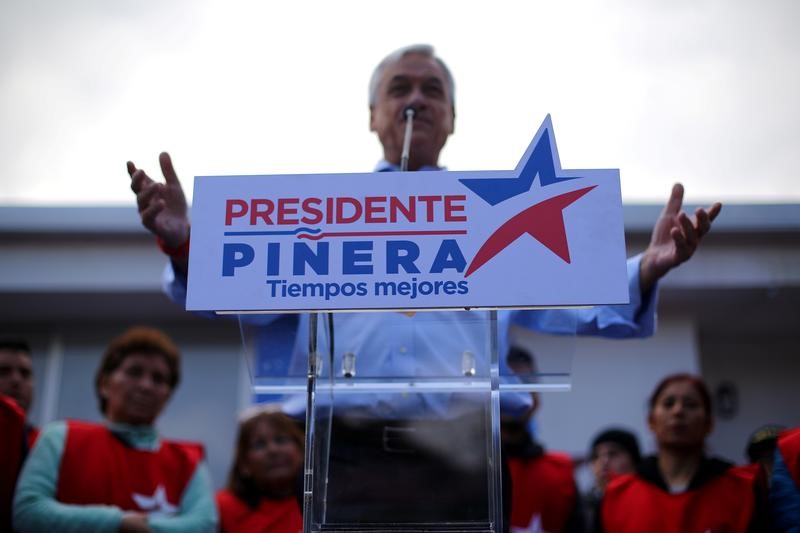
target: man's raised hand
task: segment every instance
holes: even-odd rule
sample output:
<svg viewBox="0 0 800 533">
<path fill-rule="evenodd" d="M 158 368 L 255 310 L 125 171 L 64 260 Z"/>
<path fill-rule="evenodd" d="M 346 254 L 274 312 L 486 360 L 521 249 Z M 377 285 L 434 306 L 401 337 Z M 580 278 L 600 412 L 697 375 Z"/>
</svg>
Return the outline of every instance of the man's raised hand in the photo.
<svg viewBox="0 0 800 533">
<path fill-rule="evenodd" d="M 682 209 L 684 190 L 679 182 L 673 186 L 670 197 L 654 227 L 649 245 L 643 255 L 640 265 L 640 285 L 642 292 L 646 292 L 671 269 L 690 259 L 695 252 L 702 238 L 711 228 L 711 224 L 720 212 L 723 204 L 716 202 L 707 209 L 697 208 L 691 218 Z"/>
<path fill-rule="evenodd" d="M 154 181 L 143 170 L 136 167 L 133 162 L 127 162 L 127 169 L 131 179 L 131 188 L 136 195 L 138 210 L 143 225 L 162 240 L 166 246 L 176 248 L 185 244 L 189 237 L 190 229 L 187 204 L 183 190 L 174 169 L 169 154 L 163 151 L 158 158 L 165 181 L 164 183 Z"/>
</svg>

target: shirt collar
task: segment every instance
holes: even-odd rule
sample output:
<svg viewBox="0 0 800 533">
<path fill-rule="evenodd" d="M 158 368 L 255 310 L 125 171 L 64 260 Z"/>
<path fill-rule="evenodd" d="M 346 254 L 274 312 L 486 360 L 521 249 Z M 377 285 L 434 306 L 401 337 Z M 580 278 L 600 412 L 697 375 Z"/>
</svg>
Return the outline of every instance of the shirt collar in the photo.
<svg viewBox="0 0 800 533">
<path fill-rule="evenodd" d="M 106 425 L 113 434 L 128 445 L 137 449 L 156 450 L 160 447 L 160 440 L 156 429 L 152 426 L 142 426 L 117 423 L 106 421 Z"/>
</svg>

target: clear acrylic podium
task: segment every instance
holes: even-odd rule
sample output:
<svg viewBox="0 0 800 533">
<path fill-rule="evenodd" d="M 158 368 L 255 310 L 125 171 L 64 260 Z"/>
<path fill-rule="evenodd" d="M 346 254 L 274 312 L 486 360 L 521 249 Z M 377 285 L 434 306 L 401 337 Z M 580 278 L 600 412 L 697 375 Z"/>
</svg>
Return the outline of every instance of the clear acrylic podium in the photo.
<svg viewBox="0 0 800 533">
<path fill-rule="evenodd" d="M 574 334 L 540 337 L 510 323 L 508 311 L 450 311 L 403 313 L 390 311 L 352 313 L 314 313 L 294 316 L 298 335 L 291 347 L 273 338 L 259 321 L 270 316 L 240 315 L 242 334 L 256 401 L 282 402 L 285 412 L 306 422 L 303 503 L 304 532 L 344 531 L 363 532 L 503 532 L 503 470 L 501 456 L 501 418 L 524 418 L 530 409 L 532 392 L 569 390 L 575 339 Z M 505 359 L 513 342 L 532 357 L 512 362 L 513 372 Z M 569 313 L 564 313 L 565 330 L 569 331 Z"/>
</svg>

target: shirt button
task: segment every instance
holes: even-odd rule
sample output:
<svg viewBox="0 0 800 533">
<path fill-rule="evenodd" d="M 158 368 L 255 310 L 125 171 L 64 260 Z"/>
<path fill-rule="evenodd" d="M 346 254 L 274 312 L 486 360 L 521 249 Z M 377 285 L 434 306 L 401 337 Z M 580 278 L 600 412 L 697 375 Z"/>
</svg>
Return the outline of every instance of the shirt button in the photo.
<svg viewBox="0 0 800 533">
<path fill-rule="evenodd" d="M 401 346 L 399 347 L 399 351 L 402 355 L 403 354 L 407 353 L 408 350 L 407 349 L 405 346 Z"/>
</svg>

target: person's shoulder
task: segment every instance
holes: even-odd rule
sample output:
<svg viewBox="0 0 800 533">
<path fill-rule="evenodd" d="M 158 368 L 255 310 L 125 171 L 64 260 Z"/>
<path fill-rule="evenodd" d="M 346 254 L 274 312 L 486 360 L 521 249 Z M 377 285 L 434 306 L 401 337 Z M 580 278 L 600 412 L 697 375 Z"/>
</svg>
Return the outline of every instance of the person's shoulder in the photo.
<svg viewBox="0 0 800 533">
<path fill-rule="evenodd" d="M 223 531 L 226 531 L 235 529 L 235 524 L 245 517 L 254 512 L 247 504 L 228 488 L 225 488 L 218 491 L 215 495 L 216 506 L 220 517 L 220 522 Z"/>
<path fill-rule="evenodd" d="M 228 508 L 230 507 L 243 506 L 246 504 L 236 496 L 229 488 L 224 488 L 216 492 L 215 497 L 217 504 L 220 508 L 224 507 Z"/>
<path fill-rule="evenodd" d="M 554 466 L 562 468 L 568 468 L 572 470 L 574 466 L 573 460 L 569 454 L 563 452 L 553 451 L 547 451 L 541 455 L 540 460 L 547 462 Z"/>
<path fill-rule="evenodd" d="M 795 447 L 800 446 L 800 427 L 789 429 L 782 431 L 778 438 L 778 442 L 780 446 L 793 446 Z"/>
<path fill-rule="evenodd" d="M 79 432 L 103 433 L 107 433 L 108 429 L 103 425 L 95 422 L 73 419 L 68 419 L 60 422 L 70 431 L 73 432 L 81 431 Z"/>
<path fill-rule="evenodd" d="M 634 473 L 630 473 L 626 474 L 622 474 L 612 475 L 612 476 L 607 486 L 604 494 L 604 498 L 607 498 L 612 495 L 624 492 L 629 488 L 641 482 L 641 479 Z"/>
<path fill-rule="evenodd" d="M 20 432 L 24 428 L 26 416 L 25 412 L 14 399 L 1 393 L 0 395 L 0 420 L 4 429 L 4 433 Z"/>
<path fill-rule="evenodd" d="M 183 440 L 163 439 L 161 441 L 161 446 L 180 451 L 183 454 L 188 457 L 194 462 L 201 462 L 205 457 L 205 448 L 203 444 L 199 442 Z"/>
<path fill-rule="evenodd" d="M 24 411 L 14 399 L 4 394 L 0 393 L 0 409 L 14 413 L 16 415 L 24 417 Z"/>
<path fill-rule="evenodd" d="M 739 480 L 748 484 L 752 484 L 758 477 L 761 471 L 759 464 L 747 464 L 749 465 L 731 466 L 720 475 L 733 479 Z"/>
</svg>

